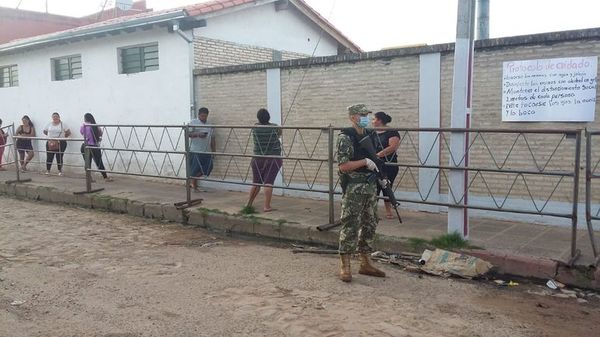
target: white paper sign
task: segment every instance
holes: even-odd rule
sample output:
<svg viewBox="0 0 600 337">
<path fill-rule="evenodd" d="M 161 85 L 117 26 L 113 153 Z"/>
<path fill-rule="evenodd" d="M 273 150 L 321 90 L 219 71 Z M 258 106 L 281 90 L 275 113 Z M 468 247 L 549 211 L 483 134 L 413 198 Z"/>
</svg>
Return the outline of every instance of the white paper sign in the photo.
<svg viewBox="0 0 600 337">
<path fill-rule="evenodd" d="M 502 121 L 551 121 L 584 122 L 594 121 L 597 90 L 597 57 L 574 57 L 566 58 L 503 62 L 503 71 Z"/>
</svg>

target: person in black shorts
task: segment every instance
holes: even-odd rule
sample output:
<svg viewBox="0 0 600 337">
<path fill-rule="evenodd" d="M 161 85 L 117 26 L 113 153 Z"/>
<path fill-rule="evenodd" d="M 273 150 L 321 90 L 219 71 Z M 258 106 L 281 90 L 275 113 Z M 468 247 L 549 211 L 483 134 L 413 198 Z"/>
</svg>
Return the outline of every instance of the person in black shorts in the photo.
<svg viewBox="0 0 600 337">
<path fill-rule="evenodd" d="M 17 139 L 16 144 L 18 150 L 20 167 L 23 172 L 27 171 L 27 166 L 29 162 L 33 159 L 34 155 L 33 147 L 31 139 Z M 22 124 L 17 128 L 16 133 L 18 136 L 27 137 L 34 137 L 36 136 L 34 124 L 29 117 L 26 115 L 22 117 Z"/>
<path fill-rule="evenodd" d="M 397 163 L 397 154 L 396 152 L 400 143 L 400 134 L 394 130 L 376 130 L 376 136 L 377 156 L 387 163 Z M 387 127 L 392 120 L 391 116 L 381 110 L 380 112 L 375 113 L 373 123 L 373 127 Z M 399 170 L 398 166 L 393 166 L 385 165 L 384 170 L 392 186 Z M 385 201 L 386 218 L 393 219 L 392 208 L 390 203 Z M 377 196 L 381 193 L 381 189 L 378 184 Z"/>
</svg>

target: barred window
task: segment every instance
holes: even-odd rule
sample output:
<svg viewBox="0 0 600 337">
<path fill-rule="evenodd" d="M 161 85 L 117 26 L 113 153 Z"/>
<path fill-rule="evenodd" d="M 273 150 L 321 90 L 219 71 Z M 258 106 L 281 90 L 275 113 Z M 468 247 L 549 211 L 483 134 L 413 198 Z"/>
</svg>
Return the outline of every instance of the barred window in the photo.
<svg viewBox="0 0 600 337">
<path fill-rule="evenodd" d="M 0 87 L 11 87 L 18 86 L 18 70 L 17 65 L 12 65 L 8 66 L 4 66 L 0 67 Z"/>
<path fill-rule="evenodd" d="M 82 68 L 81 55 L 75 55 L 71 56 L 67 56 L 53 59 L 52 60 L 53 81 L 59 81 L 75 79 L 82 77 Z"/>
<path fill-rule="evenodd" d="M 158 70 L 159 66 L 158 43 L 153 43 L 153 44 L 131 47 L 119 48 L 120 64 L 120 73 L 125 74 L 129 74 L 148 71 Z"/>
</svg>

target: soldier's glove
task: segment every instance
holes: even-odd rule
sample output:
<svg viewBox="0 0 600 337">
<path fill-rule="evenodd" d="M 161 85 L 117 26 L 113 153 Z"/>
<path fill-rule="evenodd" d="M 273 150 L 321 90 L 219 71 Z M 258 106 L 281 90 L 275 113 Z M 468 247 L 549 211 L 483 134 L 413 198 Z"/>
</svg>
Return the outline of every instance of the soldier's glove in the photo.
<svg viewBox="0 0 600 337">
<path fill-rule="evenodd" d="M 377 172 L 379 171 L 377 167 L 377 166 L 374 161 L 368 158 L 365 158 L 366 166 L 368 170 Z"/>
</svg>

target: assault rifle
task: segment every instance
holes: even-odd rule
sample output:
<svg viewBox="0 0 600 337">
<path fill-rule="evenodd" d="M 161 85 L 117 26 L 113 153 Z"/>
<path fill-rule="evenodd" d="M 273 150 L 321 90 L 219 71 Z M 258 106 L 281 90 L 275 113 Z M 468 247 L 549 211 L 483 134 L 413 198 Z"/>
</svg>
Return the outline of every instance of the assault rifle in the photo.
<svg viewBox="0 0 600 337">
<path fill-rule="evenodd" d="M 368 158 L 372 160 L 377 166 L 377 170 L 373 175 L 377 181 L 378 184 L 382 190 L 384 196 L 394 209 L 397 215 L 399 222 L 402 223 L 402 220 L 399 211 L 400 202 L 396 198 L 393 190 L 392 189 L 391 183 L 383 169 L 385 165 L 384 161 L 376 155 L 376 151 L 370 134 L 367 134 L 366 136 L 359 140 L 359 144 L 362 149 L 368 154 Z"/>
</svg>

